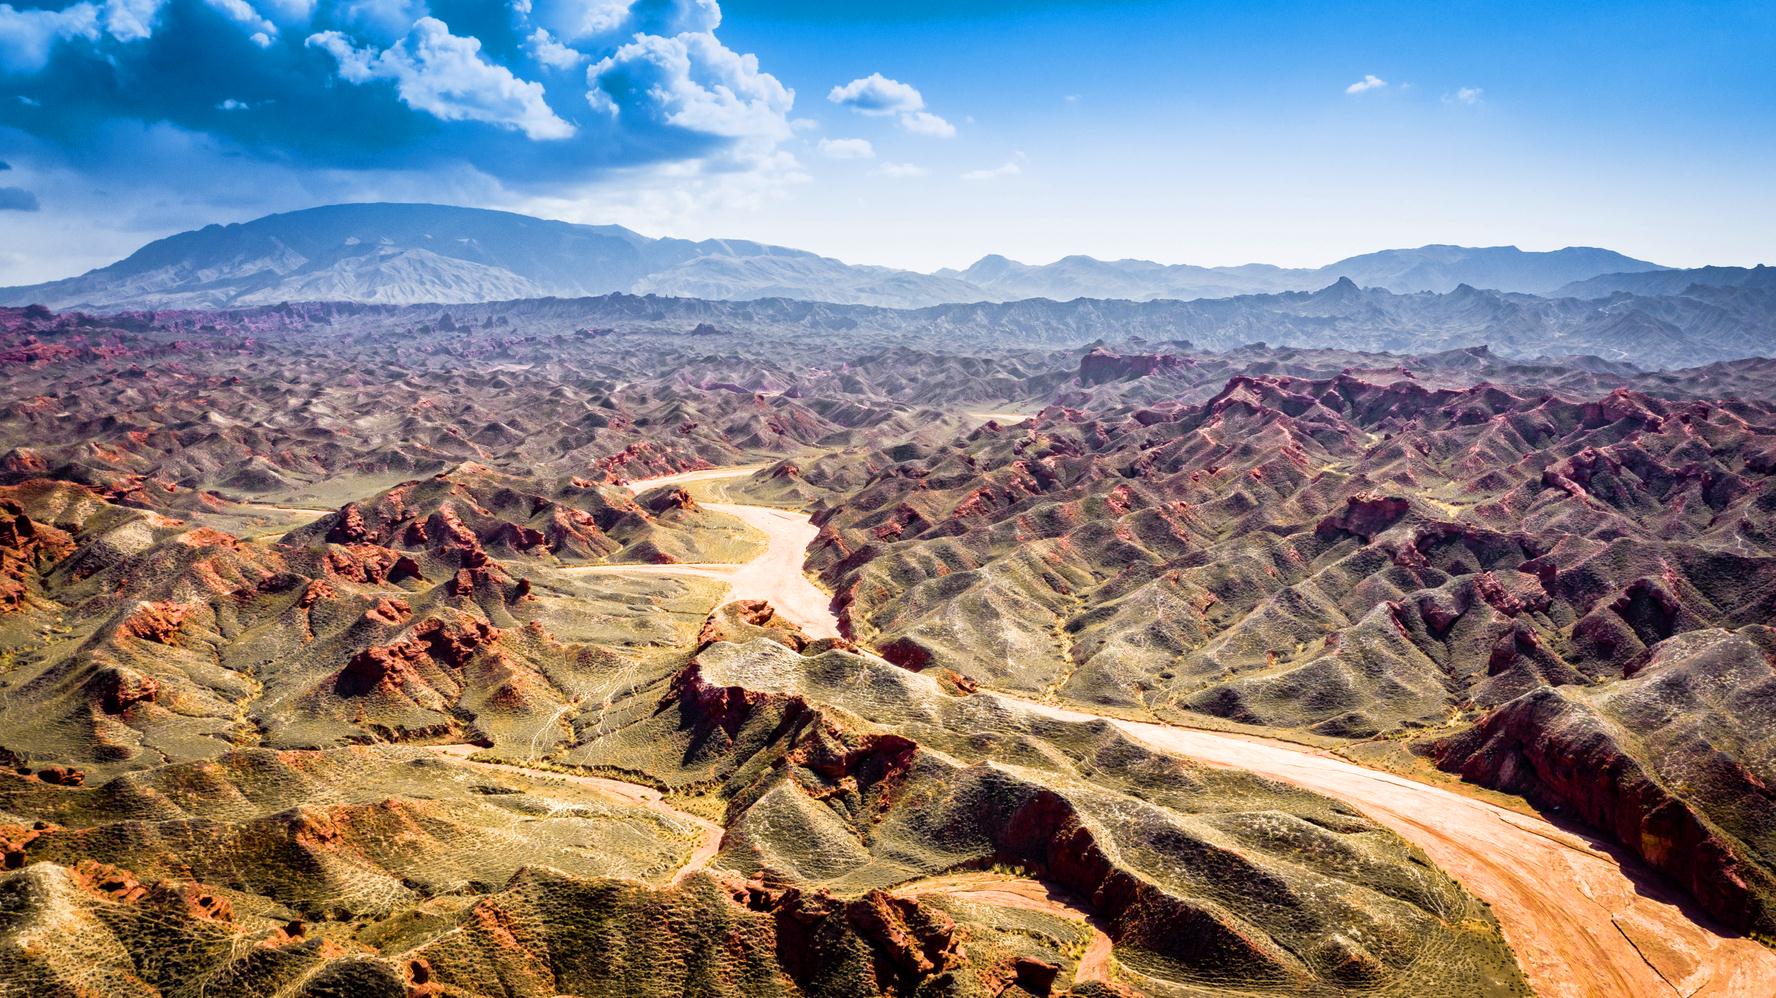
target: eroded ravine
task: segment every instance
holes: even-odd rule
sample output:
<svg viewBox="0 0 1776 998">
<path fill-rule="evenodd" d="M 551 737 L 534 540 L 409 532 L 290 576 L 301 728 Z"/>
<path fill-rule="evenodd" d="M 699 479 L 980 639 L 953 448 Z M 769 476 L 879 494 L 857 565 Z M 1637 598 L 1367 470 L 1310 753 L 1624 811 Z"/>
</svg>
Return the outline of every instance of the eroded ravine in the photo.
<svg viewBox="0 0 1776 998">
<path fill-rule="evenodd" d="M 1084 923 L 1089 935 L 1088 941 L 1076 964 L 1073 983 L 1111 980 L 1112 941 L 1095 915 L 1060 889 L 1035 879 L 983 872 L 953 874 L 914 881 L 896 887 L 893 893 L 910 898 L 938 896 L 990 907 L 1019 909 L 1039 912 Z"/>
<path fill-rule="evenodd" d="M 1669 995 L 1685 998 L 1766 998 L 1776 992 L 1776 953 L 1746 937 L 1727 935 L 1688 914 L 1689 906 L 1636 859 L 1542 819 L 1283 741 L 1116 718 L 992 693 L 1022 709 L 1065 720 L 1106 722 L 1155 749 L 1208 764 L 1249 771 L 1345 802 L 1424 851 L 1431 860 L 1491 906 L 1528 979 L 1539 994 L 1553 998 L 1605 998 Z M 802 572 L 806 547 L 819 533 L 804 514 L 734 503 L 704 503 L 705 507 L 733 514 L 767 534 L 767 551 L 745 565 L 602 566 L 577 571 L 700 575 L 728 580 L 732 598 L 764 599 L 815 637 L 840 633 L 828 599 Z M 708 470 L 636 481 L 637 488 L 742 476 L 755 468 Z"/>
</svg>

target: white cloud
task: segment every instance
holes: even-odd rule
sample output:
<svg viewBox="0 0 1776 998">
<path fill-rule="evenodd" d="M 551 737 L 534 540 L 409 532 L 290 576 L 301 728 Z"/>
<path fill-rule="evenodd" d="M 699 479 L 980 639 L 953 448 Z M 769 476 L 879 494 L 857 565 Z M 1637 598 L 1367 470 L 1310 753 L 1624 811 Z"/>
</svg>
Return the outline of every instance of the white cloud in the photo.
<svg viewBox="0 0 1776 998">
<path fill-rule="evenodd" d="M 217 105 L 217 110 L 232 111 L 240 111 L 249 109 L 249 105 L 237 99 L 229 98 L 224 100 Z"/>
<path fill-rule="evenodd" d="M 829 101 L 865 114 L 880 116 L 918 112 L 926 106 L 921 93 L 913 86 L 884 76 L 877 72 L 867 77 L 859 78 L 841 86 L 834 86 L 827 96 Z"/>
<path fill-rule="evenodd" d="M 876 155 L 873 146 L 868 140 L 859 138 L 840 138 L 838 139 L 821 139 L 818 144 L 819 151 L 829 159 L 844 160 L 873 159 Z"/>
<path fill-rule="evenodd" d="M 717 0 L 521 0 L 512 7 L 516 13 L 546 28 L 556 37 L 570 44 L 598 39 L 614 44 L 640 34 L 670 36 L 688 33 L 713 33 L 720 25 L 723 17 Z"/>
<path fill-rule="evenodd" d="M 1014 160 L 994 168 L 969 171 L 961 175 L 962 179 L 975 182 L 991 181 L 1019 175 L 1023 172 L 1020 163 Z"/>
<path fill-rule="evenodd" d="M 1366 74 L 1362 79 L 1347 86 L 1344 91 L 1348 94 L 1359 94 L 1370 91 L 1385 88 L 1387 85 L 1386 81 L 1373 74 Z"/>
<path fill-rule="evenodd" d="M 908 163 L 885 162 L 872 173 L 887 177 L 898 179 L 918 178 L 928 176 L 930 172 L 927 168 L 916 164 Z"/>
<path fill-rule="evenodd" d="M 585 54 L 560 43 L 544 28 L 539 27 L 527 38 L 526 47 L 539 63 L 558 69 L 567 69 L 572 68 L 588 58 Z"/>
<path fill-rule="evenodd" d="M 381 52 L 355 47 L 349 38 L 333 30 L 309 36 L 306 44 L 329 52 L 338 63 L 340 78 L 357 85 L 376 80 L 394 80 L 401 100 L 410 106 L 446 121 L 479 121 L 522 132 L 533 140 L 566 139 L 576 130 L 548 107 L 541 84 L 519 79 L 506 68 L 486 62 L 480 57 L 481 43 L 477 38 L 453 36 L 443 22 L 429 16 L 417 20 L 404 41 Z"/>
<path fill-rule="evenodd" d="M 671 37 L 641 35 L 587 70 L 589 105 L 612 116 L 641 115 L 651 121 L 709 135 L 777 143 L 794 132 L 787 116 L 794 103 L 794 92 L 760 69 L 756 55 L 735 53 L 708 33 L 686 33 Z"/>
<path fill-rule="evenodd" d="M 0 4 L 0 75 L 20 74 L 27 75 L 40 71 L 47 65 L 51 49 L 57 42 L 75 38 L 95 40 L 99 35 L 98 10 L 92 3 L 78 3 L 61 10 L 26 9 L 17 11 L 9 4 Z"/>
<path fill-rule="evenodd" d="M 244 0 L 207 0 L 209 6 L 231 18 L 244 27 L 253 31 L 252 36 L 260 47 L 268 47 L 270 39 L 276 36 L 278 29 L 276 25 L 260 15 L 258 11 Z M 262 43 L 256 41 L 262 35 L 267 40 Z"/>
<path fill-rule="evenodd" d="M 948 139 L 956 134 L 956 128 L 946 119 L 925 110 L 925 99 L 914 86 L 884 76 L 878 72 L 832 88 L 828 95 L 829 101 L 866 115 L 877 116 L 898 116 L 900 127 L 911 133 Z"/>
<path fill-rule="evenodd" d="M 1474 87 L 1462 87 L 1452 93 L 1446 94 L 1442 98 L 1444 103 L 1451 104 L 1476 105 L 1482 103 L 1484 92 L 1482 88 Z"/>
<path fill-rule="evenodd" d="M 925 111 L 901 115 L 899 122 L 902 128 L 915 134 L 944 138 L 953 137 L 956 133 L 955 127 L 942 117 Z"/>
<path fill-rule="evenodd" d="M 153 20 L 162 5 L 163 0 L 109 0 L 104 6 L 105 29 L 112 37 L 122 42 L 139 41 L 151 37 L 153 29 Z"/>
</svg>

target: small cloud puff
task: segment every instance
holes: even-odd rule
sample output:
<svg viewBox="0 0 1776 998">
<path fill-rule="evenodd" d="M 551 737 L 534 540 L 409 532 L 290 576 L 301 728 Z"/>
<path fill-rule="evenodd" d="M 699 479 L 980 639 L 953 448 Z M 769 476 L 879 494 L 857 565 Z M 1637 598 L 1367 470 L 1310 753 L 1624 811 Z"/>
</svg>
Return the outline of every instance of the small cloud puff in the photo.
<svg viewBox="0 0 1776 998">
<path fill-rule="evenodd" d="M 944 118 L 930 112 L 920 111 L 900 116 L 899 122 L 902 128 L 911 133 L 941 138 L 950 138 L 955 136 L 956 128 Z"/>
<path fill-rule="evenodd" d="M 1367 74 L 1361 79 L 1351 84 L 1345 88 L 1345 93 L 1354 95 L 1384 88 L 1388 85 L 1386 81 L 1373 74 Z"/>
<path fill-rule="evenodd" d="M 585 61 L 588 57 L 583 53 L 560 43 L 544 28 L 538 27 L 526 40 L 528 50 L 538 63 L 556 69 L 570 69 Z"/>
<path fill-rule="evenodd" d="M 897 115 L 899 125 L 909 133 L 949 139 L 956 134 L 955 126 L 940 116 L 925 110 L 925 101 L 919 90 L 909 84 L 886 77 L 878 72 L 831 89 L 828 94 L 828 101 L 872 117 Z"/>
<path fill-rule="evenodd" d="M 1483 88 L 1473 87 L 1463 87 L 1443 96 L 1443 102 L 1447 104 L 1476 105 L 1482 103 L 1484 92 Z"/>
<path fill-rule="evenodd" d="M 1014 160 L 1005 163 L 997 167 L 988 169 L 980 169 L 966 172 L 961 175 L 962 180 L 974 182 L 992 181 L 1008 177 L 1017 176 L 1023 172 L 1020 163 Z"/>
<path fill-rule="evenodd" d="M 918 112 L 925 106 L 921 93 L 913 86 L 884 76 L 877 72 L 867 77 L 855 79 L 849 83 L 833 87 L 827 96 L 829 101 L 864 114 L 880 116 Z"/>
<path fill-rule="evenodd" d="M 821 139 L 818 143 L 818 149 L 826 158 L 838 160 L 849 160 L 872 159 L 876 156 L 873 146 L 868 140 L 859 138 L 842 138 L 838 139 Z"/>
<path fill-rule="evenodd" d="M 927 168 L 911 163 L 884 162 L 874 173 L 890 178 L 903 179 L 918 178 L 928 176 L 930 172 Z"/>
</svg>

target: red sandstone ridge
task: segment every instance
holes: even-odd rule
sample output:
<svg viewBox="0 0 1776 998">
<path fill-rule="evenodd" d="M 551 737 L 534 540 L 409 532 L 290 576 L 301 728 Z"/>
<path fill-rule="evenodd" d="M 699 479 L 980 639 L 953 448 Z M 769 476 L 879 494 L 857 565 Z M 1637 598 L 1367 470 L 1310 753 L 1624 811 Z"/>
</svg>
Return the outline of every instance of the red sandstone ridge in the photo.
<svg viewBox="0 0 1776 998">
<path fill-rule="evenodd" d="M 65 532 L 32 520 L 19 502 L 11 498 L 0 498 L 0 613 L 21 609 L 27 601 L 27 580 L 35 573 L 71 555 L 74 551 L 73 538 Z"/>
<path fill-rule="evenodd" d="M 693 511 L 699 508 L 697 503 L 687 490 L 681 487 L 660 490 L 643 504 L 652 514 L 661 515 L 678 510 Z"/>
<path fill-rule="evenodd" d="M 1711 914 L 1736 931 L 1776 932 L 1776 872 L 1754 847 L 1768 835 L 1776 809 L 1765 781 L 1715 747 L 1738 741 L 1768 722 L 1770 707 L 1761 696 L 1732 693 L 1776 687 L 1776 675 L 1764 649 L 1753 642 L 1765 638 L 1760 628 L 1732 634 L 1717 630 L 1692 632 L 1662 643 L 1646 667 L 1632 678 L 1598 690 L 1583 684 L 1536 689 L 1490 712 L 1474 728 L 1432 743 L 1428 750 L 1441 767 L 1474 782 L 1525 796 L 1544 807 L 1570 811 L 1618 840 L 1684 887 Z"/>
<path fill-rule="evenodd" d="M 160 685 L 156 680 L 134 669 L 121 666 L 109 666 L 98 672 L 88 684 L 88 693 L 98 700 L 100 707 L 105 713 L 115 715 L 123 714 L 136 704 L 155 701 L 160 693 Z"/>
<path fill-rule="evenodd" d="M 1185 358 L 1168 354 L 1144 355 L 1120 355 L 1101 347 L 1095 347 L 1081 359 L 1078 375 L 1080 383 L 1088 387 L 1106 383 L 1143 377 L 1164 371 L 1183 368 L 1191 362 Z"/>
<path fill-rule="evenodd" d="M 329 547 L 323 557 L 322 568 L 326 574 L 369 585 L 397 584 L 408 579 L 424 581 L 419 565 L 411 557 L 375 544 L 353 543 Z"/>
<path fill-rule="evenodd" d="M 1320 520 L 1317 529 L 1322 535 L 1341 531 L 1369 540 L 1401 519 L 1409 510 L 1409 501 L 1400 497 L 1391 497 L 1365 492 L 1349 496 L 1344 511 Z"/>
<path fill-rule="evenodd" d="M 497 639 L 501 631 L 486 622 L 464 617 L 448 620 L 433 617 L 416 624 L 405 638 L 391 644 L 370 647 L 352 657 L 335 679 L 335 689 L 341 696 L 364 696 L 375 691 L 396 692 L 409 687 L 416 689 L 429 685 L 440 667 L 460 671 L 476 653 Z"/>
</svg>

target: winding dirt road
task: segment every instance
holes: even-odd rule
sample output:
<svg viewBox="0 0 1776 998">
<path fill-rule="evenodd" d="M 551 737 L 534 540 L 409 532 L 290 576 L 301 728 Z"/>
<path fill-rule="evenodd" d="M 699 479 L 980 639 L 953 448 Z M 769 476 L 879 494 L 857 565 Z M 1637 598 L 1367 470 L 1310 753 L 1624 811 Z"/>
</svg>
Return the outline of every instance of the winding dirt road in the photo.
<svg viewBox="0 0 1776 998">
<path fill-rule="evenodd" d="M 1109 717 L 988 692 L 1017 707 L 1059 719 L 1107 722 L 1153 748 L 1211 765 L 1245 770 L 1343 801 L 1423 850 L 1436 864 L 1491 906 L 1531 985 L 1546 998 L 1765 998 L 1776 995 L 1776 953 L 1748 938 L 1728 935 L 1689 914 L 1694 909 L 1636 858 L 1596 840 L 1462 794 L 1360 766 L 1330 754 L 1281 741 Z M 815 636 L 837 636 L 839 627 L 825 595 L 802 574 L 803 549 L 818 534 L 805 515 L 750 505 L 707 503 L 707 507 L 734 514 L 766 532 L 771 545 L 757 560 L 742 566 L 601 566 L 597 570 L 697 574 L 728 579 L 736 598 L 764 599 Z M 754 468 L 703 471 L 635 482 L 640 488 L 739 476 Z"/>
<path fill-rule="evenodd" d="M 654 788 L 601 777 L 537 769 L 513 764 L 474 760 L 469 757 L 482 749 L 470 743 L 432 746 L 432 751 L 473 767 L 520 773 L 535 779 L 558 780 L 586 788 L 623 803 L 639 806 L 691 823 L 698 828 L 700 835 L 689 857 L 674 873 L 669 883 L 676 885 L 694 873 L 705 868 L 720 850 L 725 829 L 713 821 L 672 807 L 664 802 L 662 794 Z"/>
<path fill-rule="evenodd" d="M 719 502 L 700 502 L 700 507 L 736 517 L 767 536 L 767 550 L 747 563 L 735 564 L 597 565 L 562 569 L 569 574 L 672 575 L 704 577 L 728 583 L 730 600 L 768 600 L 779 614 L 801 627 L 811 638 L 839 637 L 838 622 L 830 610 L 831 597 L 808 579 L 803 570 L 806 549 L 819 533 L 805 514 L 762 506 Z M 681 473 L 633 481 L 629 486 L 638 492 L 663 486 L 738 477 L 753 472 L 758 466 Z"/>
</svg>

